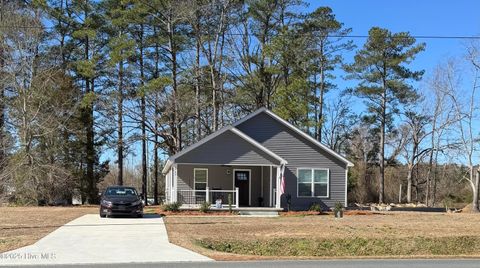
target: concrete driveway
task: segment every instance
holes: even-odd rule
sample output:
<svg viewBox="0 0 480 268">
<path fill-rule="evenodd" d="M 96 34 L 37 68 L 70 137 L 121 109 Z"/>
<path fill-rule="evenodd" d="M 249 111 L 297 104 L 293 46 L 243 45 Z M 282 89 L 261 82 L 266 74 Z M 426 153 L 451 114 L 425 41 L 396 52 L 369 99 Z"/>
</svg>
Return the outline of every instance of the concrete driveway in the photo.
<svg viewBox="0 0 480 268">
<path fill-rule="evenodd" d="M 0 265 L 16 265 L 28 264 L 32 265 L 49 264 L 86 264 L 148 262 L 208 261 L 212 261 L 209 258 L 181 247 L 169 243 L 165 226 L 162 218 L 149 216 L 140 219 L 134 218 L 101 218 L 97 215 L 89 214 L 76 219 L 66 224 L 30 246 L 4 253 L 0 253 Z"/>
</svg>

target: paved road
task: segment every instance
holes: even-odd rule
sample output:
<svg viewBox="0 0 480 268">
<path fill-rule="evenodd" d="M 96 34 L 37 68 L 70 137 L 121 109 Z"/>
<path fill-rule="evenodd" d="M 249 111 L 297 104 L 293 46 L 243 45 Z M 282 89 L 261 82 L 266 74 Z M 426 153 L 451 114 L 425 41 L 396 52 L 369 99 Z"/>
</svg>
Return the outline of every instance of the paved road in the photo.
<svg viewBox="0 0 480 268">
<path fill-rule="evenodd" d="M 86 265 L 70 265 L 61 267 L 78 268 L 96 267 L 107 268 L 125 268 L 129 267 L 148 268 L 152 267 L 159 268 L 208 268 L 206 267 L 218 268 L 303 268 L 373 268 L 377 267 L 382 268 L 476 268 L 480 267 L 480 260 L 475 259 L 467 259 L 463 260 L 332 260 L 298 261 L 268 261 L 246 262 L 185 262 L 163 263 L 108 264 Z"/>
<path fill-rule="evenodd" d="M 32 245 L 12 251 L 0 254 L 0 265 L 24 264 L 35 265 L 44 264 L 48 265 L 55 264 L 123 263 L 138 262 L 158 262 L 187 261 L 210 261 L 211 259 L 181 247 L 169 243 L 165 226 L 162 217 L 147 217 L 142 219 L 134 218 L 101 218 L 97 215 L 89 214 L 76 219 L 59 228 Z"/>
</svg>

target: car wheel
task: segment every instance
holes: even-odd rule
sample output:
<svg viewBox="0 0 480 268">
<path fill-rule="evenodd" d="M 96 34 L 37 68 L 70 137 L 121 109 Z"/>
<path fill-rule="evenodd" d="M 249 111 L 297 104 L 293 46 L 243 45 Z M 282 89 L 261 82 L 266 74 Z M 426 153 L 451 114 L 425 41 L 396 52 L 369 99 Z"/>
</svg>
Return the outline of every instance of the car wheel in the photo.
<svg viewBox="0 0 480 268">
<path fill-rule="evenodd" d="M 139 218 L 143 218 L 143 214 L 138 214 L 137 217 Z"/>
<path fill-rule="evenodd" d="M 106 214 L 104 214 L 100 213 L 100 217 L 103 218 L 107 217 L 106 216 Z"/>
</svg>

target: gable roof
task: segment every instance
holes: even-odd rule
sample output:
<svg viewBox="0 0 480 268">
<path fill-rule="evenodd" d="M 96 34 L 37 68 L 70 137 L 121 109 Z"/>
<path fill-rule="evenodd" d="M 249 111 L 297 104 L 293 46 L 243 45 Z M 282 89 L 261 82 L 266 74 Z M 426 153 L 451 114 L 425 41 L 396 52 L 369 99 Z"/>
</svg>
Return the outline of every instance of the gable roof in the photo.
<svg viewBox="0 0 480 268">
<path fill-rule="evenodd" d="M 175 160 L 198 147 L 228 131 L 230 131 L 236 135 L 254 146 L 280 162 L 282 164 L 287 164 L 288 162 L 284 159 L 271 151 L 250 137 L 231 125 L 229 125 L 209 135 L 197 142 L 187 147 L 169 158 L 162 172 L 162 173 L 166 173 L 170 168 L 173 163 L 175 163 Z"/>
<path fill-rule="evenodd" d="M 263 107 L 250 114 L 235 122 L 232 126 L 237 126 L 245 122 L 261 113 L 265 113 L 267 114 L 285 126 L 289 128 L 297 133 L 315 145 L 333 156 L 338 159 L 347 164 L 347 166 L 352 167 L 354 166 L 354 164 L 341 155 L 320 142 L 315 139 L 306 133 L 302 131 L 287 121 L 277 115 L 271 111 L 264 107 Z"/>
</svg>

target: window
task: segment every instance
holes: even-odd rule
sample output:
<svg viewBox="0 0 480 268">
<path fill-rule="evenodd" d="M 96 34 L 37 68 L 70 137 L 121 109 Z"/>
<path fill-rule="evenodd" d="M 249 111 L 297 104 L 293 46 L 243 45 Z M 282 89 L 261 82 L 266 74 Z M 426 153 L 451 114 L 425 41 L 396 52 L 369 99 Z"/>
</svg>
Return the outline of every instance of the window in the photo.
<svg viewBox="0 0 480 268">
<path fill-rule="evenodd" d="M 197 190 L 206 190 L 208 179 L 208 169 L 194 169 L 194 189 Z"/>
<path fill-rule="evenodd" d="M 302 168 L 299 168 L 297 175 L 298 179 L 297 184 L 298 190 L 297 195 L 300 197 L 329 197 L 329 170 L 327 169 Z"/>
<path fill-rule="evenodd" d="M 236 179 L 240 181 L 248 181 L 248 173 L 246 172 L 241 172 L 237 171 L 236 174 Z"/>
</svg>

